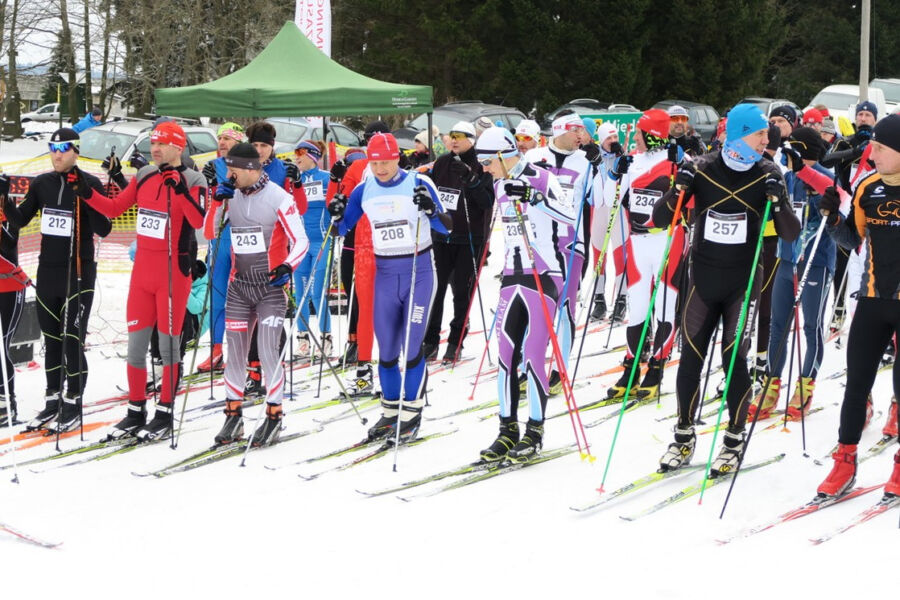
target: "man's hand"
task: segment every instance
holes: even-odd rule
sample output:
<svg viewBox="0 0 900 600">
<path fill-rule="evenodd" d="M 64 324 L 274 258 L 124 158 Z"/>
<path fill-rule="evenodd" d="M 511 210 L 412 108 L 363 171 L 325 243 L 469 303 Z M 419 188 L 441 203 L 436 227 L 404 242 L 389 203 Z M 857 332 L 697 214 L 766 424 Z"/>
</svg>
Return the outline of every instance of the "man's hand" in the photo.
<svg viewBox="0 0 900 600">
<path fill-rule="evenodd" d="M 290 266 L 286 263 L 282 263 L 268 273 L 270 279 L 268 285 L 275 287 L 281 287 L 288 283 L 293 272 Z"/>
<path fill-rule="evenodd" d="M 347 206 L 347 197 L 343 194 L 336 194 L 329 203 L 327 207 L 330 214 L 335 220 L 339 220 L 343 218 L 344 212 Z"/>
<path fill-rule="evenodd" d="M 436 209 L 436 205 L 426 186 L 422 185 L 415 186 L 413 197 L 413 203 L 429 218 L 435 215 Z"/>
</svg>

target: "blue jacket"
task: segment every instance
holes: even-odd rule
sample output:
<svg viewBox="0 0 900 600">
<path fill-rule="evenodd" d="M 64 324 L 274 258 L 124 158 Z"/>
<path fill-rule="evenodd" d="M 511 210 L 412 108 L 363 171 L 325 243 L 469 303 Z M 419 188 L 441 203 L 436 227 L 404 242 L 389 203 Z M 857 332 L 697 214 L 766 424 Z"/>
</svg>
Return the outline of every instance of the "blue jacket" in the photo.
<svg viewBox="0 0 900 600">
<path fill-rule="evenodd" d="M 93 114 L 88 113 L 79 121 L 71 128 L 76 132 L 80 134 L 80 133 L 88 129 L 102 124 L 102 120 L 94 120 Z"/>
</svg>

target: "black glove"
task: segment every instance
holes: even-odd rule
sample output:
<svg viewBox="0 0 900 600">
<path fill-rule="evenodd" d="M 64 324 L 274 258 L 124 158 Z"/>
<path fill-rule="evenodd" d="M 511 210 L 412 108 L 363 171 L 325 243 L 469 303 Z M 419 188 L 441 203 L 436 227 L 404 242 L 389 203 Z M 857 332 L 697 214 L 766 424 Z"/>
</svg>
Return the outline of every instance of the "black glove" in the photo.
<svg viewBox="0 0 900 600">
<path fill-rule="evenodd" d="M 429 218 L 435 215 L 436 205 L 426 186 L 422 185 L 419 185 L 414 188 L 413 203 Z"/>
<path fill-rule="evenodd" d="M 599 146 L 595 144 L 591 143 L 583 147 L 587 160 L 593 165 L 598 165 L 601 161 L 601 154 Z"/>
<path fill-rule="evenodd" d="M 82 171 L 76 166 L 70 172 L 66 174 L 66 183 L 73 191 L 75 195 L 86 199 L 91 197 L 93 193 L 93 189 L 88 184 Z"/>
<path fill-rule="evenodd" d="M 131 167 L 138 170 L 148 165 L 149 163 L 145 157 L 139 152 L 135 150 L 132 155 L 130 159 L 129 163 Z"/>
<path fill-rule="evenodd" d="M 174 167 L 167 165 L 160 168 L 160 173 L 163 178 L 163 183 L 178 194 L 187 195 L 189 191 L 180 172 Z"/>
<path fill-rule="evenodd" d="M 860 125 L 854 135 L 850 140 L 851 145 L 855 147 L 864 147 L 871 139 L 873 130 L 871 126 L 867 125 Z"/>
<path fill-rule="evenodd" d="M 115 178 L 121 174 L 121 162 L 115 154 L 111 154 L 103 160 L 101 164 L 101 168 L 106 171 L 111 178 Z"/>
<path fill-rule="evenodd" d="M 217 175 L 216 171 L 215 166 L 212 161 L 206 163 L 202 170 L 202 174 L 205 178 L 209 187 L 215 186 L 217 183 Z"/>
<path fill-rule="evenodd" d="M 10 189 L 10 181 L 8 176 L 4 174 L 0 174 L 0 196 L 8 197 Z"/>
<path fill-rule="evenodd" d="M 839 220 L 839 209 L 841 201 L 835 186 L 829 186 L 821 196 L 818 203 L 818 207 L 821 213 L 826 216 L 828 225 L 834 225 Z"/>
<path fill-rule="evenodd" d="M 613 169 L 612 174 L 616 179 L 620 179 L 628 172 L 630 165 L 633 161 L 633 157 L 629 155 L 623 155 L 618 158 L 615 163 Z"/>
<path fill-rule="evenodd" d="M 765 181 L 765 193 L 767 197 L 772 198 L 779 199 L 786 195 L 786 190 L 783 179 L 774 175 L 770 174 Z"/>
<path fill-rule="evenodd" d="M 620 142 L 616 141 L 610 144 L 609 152 L 618 156 L 620 156 L 623 154 L 624 150 Z"/>
<path fill-rule="evenodd" d="M 517 181 L 506 183 L 504 188 L 507 196 L 512 200 L 518 202 L 527 203 L 533 206 L 545 200 L 544 194 L 530 186 L 522 182 Z"/>
<path fill-rule="evenodd" d="M 686 197 L 690 195 L 696 173 L 696 166 L 690 161 L 685 160 L 679 165 L 675 180 L 675 185 L 677 189 L 685 191 Z"/>
<path fill-rule="evenodd" d="M 270 279 L 268 285 L 275 287 L 281 287 L 287 284 L 293 271 L 289 265 L 284 262 L 268 273 Z"/>
<path fill-rule="evenodd" d="M 337 160 L 332 166 L 330 172 L 330 176 L 332 181 L 339 182 L 343 179 L 347 171 L 348 167 L 344 160 Z"/>
<path fill-rule="evenodd" d="M 789 143 L 785 143 L 782 148 L 782 152 L 788 158 L 788 166 L 797 174 L 805 165 L 799 152 Z"/>
<path fill-rule="evenodd" d="M 286 176 L 290 181 L 295 183 L 299 186 L 300 177 L 300 173 L 297 165 L 289 161 L 285 161 Z"/>
<path fill-rule="evenodd" d="M 347 206 L 347 197 L 343 194 L 336 194 L 328 204 L 328 211 L 335 220 L 339 220 L 343 218 L 344 212 Z"/>
<path fill-rule="evenodd" d="M 472 169 L 458 156 L 454 156 L 450 163 L 449 170 L 460 179 L 464 181 L 467 181 Z"/>
</svg>

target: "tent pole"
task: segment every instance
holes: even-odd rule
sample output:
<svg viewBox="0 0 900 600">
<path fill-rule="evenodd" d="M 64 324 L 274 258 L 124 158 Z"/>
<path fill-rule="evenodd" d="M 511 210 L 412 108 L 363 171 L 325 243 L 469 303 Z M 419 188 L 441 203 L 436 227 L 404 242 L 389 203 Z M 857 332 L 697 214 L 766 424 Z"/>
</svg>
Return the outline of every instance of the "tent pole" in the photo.
<svg viewBox="0 0 900 600">
<path fill-rule="evenodd" d="M 323 164 L 328 165 L 330 158 L 328 153 L 329 145 L 327 139 L 327 133 L 328 129 L 327 124 L 327 117 L 323 116 L 323 129 L 322 137 L 323 143 L 325 147 L 324 154 L 324 160 Z"/>
<path fill-rule="evenodd" d="M 433 131 L 433 113 L 429 112 L 427 115 L 427 120 L 428 138 L 429 142 L 428 147 L 429 156 L 432 160 L 436 158 L 433 151 L 434 146 Z"/>
</svg>

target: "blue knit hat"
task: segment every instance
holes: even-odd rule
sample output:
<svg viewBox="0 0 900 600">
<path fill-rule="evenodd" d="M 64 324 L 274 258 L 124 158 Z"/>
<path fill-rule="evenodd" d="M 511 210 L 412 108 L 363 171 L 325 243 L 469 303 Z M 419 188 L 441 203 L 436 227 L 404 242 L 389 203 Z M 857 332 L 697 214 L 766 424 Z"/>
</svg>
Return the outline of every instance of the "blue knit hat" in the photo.
<svg viewBox="0 0 900 600">
<path fill-rule="evenodd" d="M 859 103 L 856 107 L 855 114 L 861 111 L 867 111 L 871 113 L 877 121 L 878 115 L 878 111 L 877 106 L 872 102 L 867 100 Z"/>
<path fill-rule="evenodd" d="M 726 126 L 726 140 L 728 141 L 740 139 L 747 135 L 769 127 L 769 123 L 761 109 L 754 104 L 743 103 L 735 106 L 728 112 Z"/>
<path fill-rule="evenodd" d="M 585 128 L 589 135 L 590 135 L 591 139 L 595 138 L 597 126 L 595 120 L 590 118 L 584 118 L 582 119 Z"/>
</svg>

